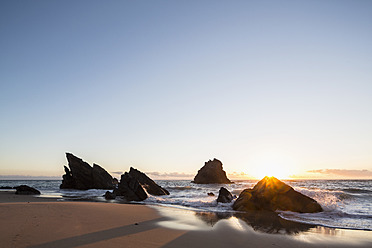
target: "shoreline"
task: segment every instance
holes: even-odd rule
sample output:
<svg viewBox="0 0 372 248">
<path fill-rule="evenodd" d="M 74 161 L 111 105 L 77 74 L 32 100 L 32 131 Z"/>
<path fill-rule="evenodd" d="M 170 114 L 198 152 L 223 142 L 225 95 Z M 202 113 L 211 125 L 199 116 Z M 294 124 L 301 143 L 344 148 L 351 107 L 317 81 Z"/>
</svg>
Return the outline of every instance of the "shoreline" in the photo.
<svg viewBox="0 0 372 248">
<path fill-rule="evenodd" d="M 100 202 L 60 201 L 56 198 L 47 198 L 24 195 L 15 195 L 12 191 L 0 192 L 0 239 L 6 247 L 31 247 L 35 248 L 52 247 L 100 247 L 104 246 L 139 247 L 219 247 L 233 246 L 240 247 L 371 247 L 372 239 L 370 231 L 337 229 L 303 224 L 293 226 L 291 222 L 286 222 L 269 215 L 245 214 L 238 216 L 222 216 L 212 212 L 199 212 L 171 207 L 137 204 L 124 204 Z"/>
</svg>

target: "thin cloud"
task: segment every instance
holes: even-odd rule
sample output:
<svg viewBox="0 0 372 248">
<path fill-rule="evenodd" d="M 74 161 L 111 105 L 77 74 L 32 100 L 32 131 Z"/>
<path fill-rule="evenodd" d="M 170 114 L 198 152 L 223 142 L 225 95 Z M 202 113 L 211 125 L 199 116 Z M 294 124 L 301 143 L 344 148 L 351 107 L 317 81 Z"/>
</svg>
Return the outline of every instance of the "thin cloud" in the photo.
<svg viewBox="0 0 372 248">
<path fill-rule="evenodd" d="M 231 172 L 233 173 L 228 173 L 228 177 L 230 178 L 243 179 L 251 178 L 252 177 L 248 174 L 243 172 Z"/>
<path fill-rule="evenodd" d="M 191 178 L 195 175 L 191 174 L 183 173 L 173 172 L 169 173 L 153 172 L 146 172 L 147 175 L 150 176 L 161 178 Z"/>
<path fill-rule="evenodd" d="M 109 173 L 114 174 L 121 175 L 125 173 L 121 171 L 117 171 L 115 172 L 111 172 Z"/>
<path fill-rule="evenodd" d="M 311 170 L 306 172 L 311 173 L 313 173 L 325 175 L 332 175 L 339 176 L 347 178 L 371 178 L 372 176 L 372 171 L 368 170 L 358 170 L 338 169 L 320 169 L 318 170 Z"/>
<path fill-rule="evenodd" d="M 21 175 L 0 175 L 0 180 L 62 180 L 62 177 L 60 176 L 39 176 Z"/>
</svg>

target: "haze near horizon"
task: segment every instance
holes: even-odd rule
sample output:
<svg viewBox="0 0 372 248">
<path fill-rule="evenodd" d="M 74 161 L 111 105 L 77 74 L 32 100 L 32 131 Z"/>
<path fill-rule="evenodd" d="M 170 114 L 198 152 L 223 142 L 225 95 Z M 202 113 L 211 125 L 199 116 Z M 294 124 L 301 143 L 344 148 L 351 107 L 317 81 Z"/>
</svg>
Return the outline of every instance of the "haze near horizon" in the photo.
<svg viewBox="0 0 372 248">
<path fill-rule="evenodd" d="M 268 174 L 280 178 L 372 178 L 372 2 L 368 1 L 189 1 L 185 2 L 121 1 L 0 1 L 0 112 L 1 116 L 0 175 L 62 176 L 65 163 L 65 152 L 71 152 L 91 164 L 96 162 L 110 172 L 123 172 L 133 166 L 156 177 L 191 177 L 208 159 L 218 158 L 224 165 L 224 169 L 231 178 L 260 178 Z"/>
</svg>

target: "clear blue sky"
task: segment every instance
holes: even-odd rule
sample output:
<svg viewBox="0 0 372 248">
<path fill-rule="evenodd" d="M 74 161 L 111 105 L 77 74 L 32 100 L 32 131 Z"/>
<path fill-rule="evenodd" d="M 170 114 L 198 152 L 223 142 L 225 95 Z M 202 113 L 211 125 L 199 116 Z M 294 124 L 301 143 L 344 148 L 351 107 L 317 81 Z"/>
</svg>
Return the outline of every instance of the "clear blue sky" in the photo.
<svg viewBox="0 0 372 248">
<path fill-rule="evenodd" d="M 109 171 L 126 171 L 131 165 L 145 172 L 181 172 L 193 174 L 209 159 L 220 158 L 226 171 L 259 176 L 256 168 L 282 167 L 287 173 L 300 174 L 312 170 L 372 170 L 372 1 L 125 1 L 0 1 L 0 175 L 63 175 L 64 152 L 71 152 L 89 162 L 99 163 Z"/>
</svg>

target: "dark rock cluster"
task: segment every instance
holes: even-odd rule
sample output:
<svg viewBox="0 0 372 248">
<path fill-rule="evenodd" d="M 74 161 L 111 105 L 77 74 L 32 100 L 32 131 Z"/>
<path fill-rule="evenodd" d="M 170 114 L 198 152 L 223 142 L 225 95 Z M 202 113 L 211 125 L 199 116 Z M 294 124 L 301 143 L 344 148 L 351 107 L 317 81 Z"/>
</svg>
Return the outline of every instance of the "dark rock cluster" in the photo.
<svg viewBox="0 0 372 248">
<path fill-rule="evenodd" d="M 114 189 L 113 193 L 109 191 L 103 196 L 107 199 L 114 199 L 118 196 L 121 196 L 128 201 L 140 201 L 144 200 L 149 196 L 146 194 L 157 195 L 169 195 L 168 191 L 155 183 L 155 182 L 143 173 L 138 170 L 131 167 L 129 173 L 125 172 L 121 177 L 120 183 L 114 178 L 103 168 L 96 164 L 92 167 L 86 162 L 70 153 L 66 153 L 69 168 L 64 165 L 65 173 L 63 176 L 62 184 L 60 186 L 61 189 L 77 189 L 81 190 L 94 189 Z"/>
<path fill-rule="evenodd" d="M 131 175 L 127 172 L 125 172 L 121 177 L 120 183 L 118 184 L 118 188 L 114 190 L 114 194 L 117 196 L 122 196 L 128 201 L 142 201 L 146 199 L 147 199 L 148 195 L 147 194 L 136 178 Z"/>
<path fill-rule="evenodd" d="M 118 196 L 128 201 L 142 201 L 148 198 L 148 194 L 157 196 L 164 195 L 169 195 L 168 191 L 157 184 L 144 173 L 131 167 L 129 171 L 124 173 L 121 177 L 120 182 L 112 178 L 110 174 L 100 166 L 95 164 L 91 167 L 88 163 L 70 153 L 66 153 L 69 168 L 65 167 L 65 173 L 61 186 L 62 189 L 114 189 L 113 192 L 108 191 L 104 196 L 107 199 L 114 199 Z M 249 212 L 266 211 L 273 212 L 277 210 L 290 211 L 304 213 L 310 213 L 323 211 L 321 207 L 315 200 L 296 191 L 288 185 L 274 177 L 265 177 L 260 181 L 251 189 L 246 189 L 241 192 L 238 199 L 233 204 L 233 210 Z M 194 179 L 193 183 L 204 184 L 224 184 L 233 183 L 227 178 L 225 170 L 223 170 L 221 161 L 214 159 L 213 161 L 209 160 L 198 172 Z M 225 188 L 221 187 L 218 194 L 217 202 L 225 203 L 229 203 L 234 200 L 234 196 Z M 40 192 L 34 189 L 24 188 L 28 186 L 22 186 L 17 187 L 17 194 L 32 194 L 30 193 L 40 194 Z M 213 196 L 213 193 L 208 193 L 209 196 Z"/>
<path fill-rule="evenodd" d="M 144 200 L 148 197 L 146 193 L 153 195 L 159 196 L 160 195 L 169 195 L 169 192 L 165 189 L 158 185 L 151 179 L 146 175 L 138 170 L 131 167 L 129 173 L 125 172 L 121 177 L 120 183 L 118 184 L 118 188 L 113 191 L 118 196 L 123 196 L 126 200 L 131 201 L 140 201 Z"/>
</svg>

